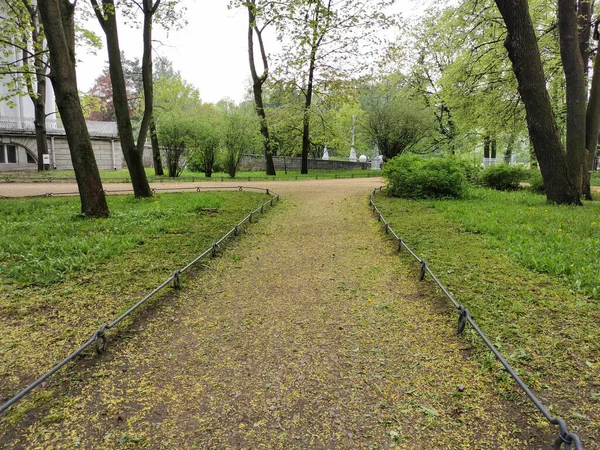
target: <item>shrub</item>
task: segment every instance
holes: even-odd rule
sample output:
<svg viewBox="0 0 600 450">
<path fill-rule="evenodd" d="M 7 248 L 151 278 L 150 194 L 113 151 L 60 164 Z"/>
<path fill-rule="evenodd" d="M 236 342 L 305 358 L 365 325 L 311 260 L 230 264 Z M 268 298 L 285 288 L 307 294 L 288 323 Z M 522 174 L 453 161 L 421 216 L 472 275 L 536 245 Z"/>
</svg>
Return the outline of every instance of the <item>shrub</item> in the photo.
<svg viewBox="0 0 600 450">
<path fill-rule="evenodd" d="M 391 196 L 407 198 L 460 198 L 464 194 L 465 186 L 465 177 L 458 162 L 451 158 L 435 158 L 427 159 L 414 155 L 400 155 L 387 162 L 383 170 L 383 176 L 387 181 Z"/>
<path fill-rule="evenodd" d="M 466 180 L 473 185 L 477 185 L 481 184 L 481 179 L 482 169 L 480 165 L 467 161 L 462 160 L 458 162 Z"/>
<path fill-rule="evenodd" d="M 536 193 L 545 194 L 545 186 L 541 174 L 539 170 L 535 170 L 530 172 L 529 176 L 530 190 Z"/>
<path fill-rule="evenodd" d="M 520 182 L 526 178 L 526 173 L 525 169 L 519 166 L 512 166 L 504 164 L 489 166 L 483 172 L 481 178 L 483 186 L 503 191 L 512 190 L 516 190 L 520 188 Z"/>
</svg>

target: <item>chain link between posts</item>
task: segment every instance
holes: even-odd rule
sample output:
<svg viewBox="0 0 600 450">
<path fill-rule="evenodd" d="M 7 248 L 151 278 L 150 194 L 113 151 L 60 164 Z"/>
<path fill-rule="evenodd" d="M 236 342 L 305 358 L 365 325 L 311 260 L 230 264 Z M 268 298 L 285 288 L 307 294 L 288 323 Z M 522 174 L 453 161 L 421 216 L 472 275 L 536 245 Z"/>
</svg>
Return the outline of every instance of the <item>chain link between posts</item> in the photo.
<svg viewBox="0 0 600 450">
<path fill-rule="evenodd" d="M 89 347 L 93 345 L 98 354 L 102 354 L 107 350 L 108 342 L 106 331 L 112 329 L 171 283 L 175 289 L 181 289 L 181 275 L 207 256 L 216 257 L 220 245 L 231 236 L 238 236 L 240 228 L 246 222 L 251 223 L 254 215 L 258 213 L 263 213 L 266 206 L 273 206 L 274 201 L 280 201 L 280 196 L 268 189 L 249 187 L 236 186 L 234 187 L 221 187 L 217 188 L 203 187 L 202 190 L 212 190 L 235 189 L 241 192 L 243 189 L 264 191 L 271 198 L 252 211 L 220 239 L 213 244 L 206 250 L 183 268 L 176 270 L 173 274 L 151 292 L 109 324 L 104 324 L 82 345 L 27 387 L 9 400 L 0 407 L 0 414 L 4 412 L 27 395 L 38 386 L 68 363 L 84 352 Z M 186 188 L 200 192 L 200 187 Z M 120 192 L 132 192 L 128 191 L 111 191 L 111 193 Z M 43 196 L 50 196 L 53 194 L 46 194 Z M 154 189 L 157 191 L 162 189 Z"/>
<path fill-rule="evenodd" d="M 373 209 L 373 213 L 377 216 L 378 221 L 383 223 L 384 230 L 387 234 L 391 234 L 398 243 L 398 254 L 404 249 L 420 264 L 420 272 L 419 277 L 420 281 L 424 280 L 426 275 L 429 274 L 445 296 L 450 300 L 459 313 L 458 319 L 457 330 L 458 335 L 462 334 L 468 322 L 473 329 L 480 337 L 486 345 L 493 353 L 498 361 L 503 365 L 505 369 L 536 407 L 544 416 L 549 423 L 559 427 L 559 434 L 553 445 L 553 450 L 570 450 L 573 448 L 576 450 L 585 450 L 580 438 L 578 435 L 568 431 L 567 425 L 564 419 L 553 417 L 541 402 L 523 381 L 512 367 L 504 358 L 488 338 L 477 325 L 467 309 L 462 305 L 458 303 L 429 267 L 425 261 L 417 256 L 397 233 L 392 228 L 378 208 L 374 200 L 376 193 L 384 188 L 380 187 L 372 191 L 370 198 L 370 205 Z"/>
</svg>

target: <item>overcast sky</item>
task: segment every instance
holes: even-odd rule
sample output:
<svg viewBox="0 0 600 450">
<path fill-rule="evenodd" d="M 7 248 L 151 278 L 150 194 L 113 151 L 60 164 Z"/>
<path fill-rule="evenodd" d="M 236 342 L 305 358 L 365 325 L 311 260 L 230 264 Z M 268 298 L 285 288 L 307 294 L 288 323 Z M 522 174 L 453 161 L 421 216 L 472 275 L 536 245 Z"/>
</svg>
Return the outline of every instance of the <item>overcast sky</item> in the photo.
<svg viewBox="0 0 600 450">
<path fill-rule="evenodd" d="M 170 32 L 168 36 L 161 30 L 154 30 L 155 47 L 155 55 L 163 56 L 172 61 L 175 69 L 181 72 L 183 78 L 197 87 L 204 102 L 216 102 L 225 97 L 229 97 L 238 102 L 242 99 L 249 87 L 249 70 L 247 52 L 247 16 L 244 10 L 227 10 L 228 0 L 181 0 L 188 7 L 185 16 L 189 23 L 180 31 Z M 85 91 L 90 89 L 96 77 L 100 75 L 107 59 L 106 49 L 102 48 L 96 55 L 86 54 L 84 50 L 79 51 L 78 79 L 79 89 Z M 121 23 L 119 30 L 121 47 L 128 58 L 141 57 L 141 30 L 131 29 Z M 421 9 L 428 0 L 397 0 L 396 12 L 401 12 L 405 15 Z M 90 21 L 89 26 L 95 30 L 99 36 L 104 37 L 97 23 Z"/>
</svg>

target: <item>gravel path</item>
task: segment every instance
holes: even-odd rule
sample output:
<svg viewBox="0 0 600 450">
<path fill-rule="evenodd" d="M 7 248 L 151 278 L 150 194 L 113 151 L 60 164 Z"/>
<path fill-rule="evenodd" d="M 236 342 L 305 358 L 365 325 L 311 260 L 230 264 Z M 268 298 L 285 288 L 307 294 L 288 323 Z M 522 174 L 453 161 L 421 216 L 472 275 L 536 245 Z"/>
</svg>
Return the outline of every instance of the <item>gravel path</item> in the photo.
<svg viewBox="0 0 600 450">
<path fill-rule="evenodd" d="M 184 279 L 185 289 L 132 326 L 130 339 L 113 343 L 101 361 L 79 371 L 84 384 L 55 392 L 65 400 L 31 425 L 12 431 L 6 448 L 134 448 L 139 445 L 144 448 L 351 449 L 375 448 L 448 449 L 547 448 L 552 438 L 549 432 L 527 427 L 530 411 L 516 407 L 495 392 L 492 381 L 480 373 L 477 362 L 469 359 L 469 342 L 454 335 L 455 315 L 429 285 L 417 281 L 418 267 L 395 254 L 393 244 L 386 240 L 368 208 L 367 193 L 380 182 L 376 179 L 293 182 L 244 183 L 271 188 L 283 195 L 283 200 L 205 270 Z"/>
</svg>

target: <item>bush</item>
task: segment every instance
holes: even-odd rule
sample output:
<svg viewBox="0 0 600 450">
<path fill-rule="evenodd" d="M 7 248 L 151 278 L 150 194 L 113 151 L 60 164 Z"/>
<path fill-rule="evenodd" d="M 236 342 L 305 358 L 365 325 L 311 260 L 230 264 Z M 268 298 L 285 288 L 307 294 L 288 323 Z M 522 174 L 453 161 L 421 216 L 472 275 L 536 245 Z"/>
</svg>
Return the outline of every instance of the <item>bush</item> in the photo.
<svg viewBox="0 0 600 450">
<path fill-rule="evenodd" d="M 459 198 L 463 196 L 465 189 L 465 177 L 458 162 L 451 158 L 436 158 L 426 159 L 413 155 L 400 155 L 387 162 L 383 170 L 383 176 L 387 181 L 391 196 L 407 198 Z"/>
<path fill-rule="evenodd" d="M 545 186 L 541 174 L 539 170 L 535 170 L 530 172 L 529 176 L 530 190 L 536 193 L 541 194 L 545 194 Z"/>
<path fill-rule="evenodd" d="M 470 162 L 462 160 L 458 162 L 465 178 L 468 182 L 474 185 L 478 185 L 481 184 L 481 179 L 482 169 L 479 164 L 474 164 Z"/>
<path fill-rule="evenodd" d="M 512 166 L 504 164 L 489 166 L 482 172 L 481 179 L 483 186 L 503 191 L 512 190 L 516 190 L 520 188 L 520 182 L 526 178 L 526 173 L 525 169 L 519 166 Z"/>
</svg>

